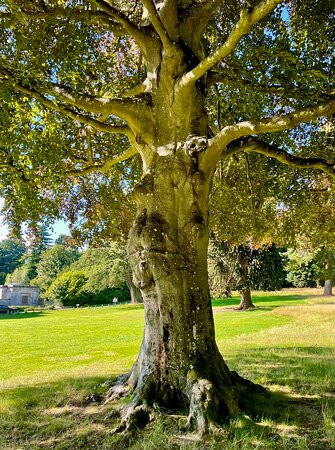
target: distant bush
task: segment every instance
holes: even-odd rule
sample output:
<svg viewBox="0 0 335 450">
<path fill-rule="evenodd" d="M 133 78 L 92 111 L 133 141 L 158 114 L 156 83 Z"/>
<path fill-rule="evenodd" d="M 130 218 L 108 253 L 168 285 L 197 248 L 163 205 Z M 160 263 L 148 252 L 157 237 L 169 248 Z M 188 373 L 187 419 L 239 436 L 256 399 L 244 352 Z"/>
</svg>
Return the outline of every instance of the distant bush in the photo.
<svg viewBox="0 0 335 450">
<path fill-rule="evenodd" d="M 47 304 L 53 304 L 57 306 L 96 305 L 108 304 L 113 302 L 113 298 L 116 297 L 119 302 L 129 301 L 130 299 L 129 291 L 125 283 L 115 288 L 109 288 L 99 291 L 91 292 L 86 284 L 88 279 L 84 271 L 78 270 L 66 272 L 61 275 L 54 281 L 46 292 Z"/>
<path fill-rule="evenodd" d="M 287 265 L 286 263 L 287 279 L 288 283 L 289 283 L 295 287 L 301 288 L 306 287 L 317 287 L 317 280 L 315 268 L 313 258 L 313 254 L 306 251 L 300 250 L 301 251 L 288 250 L 286 256 L 287 254 Z"/>
<path fill-rule="evenodd" d="M 87 277 L 85 275 L 83 271 L 72 271 L 70 272 L 66 272 L 61 275 L 57 278 L 53 282 L 48 289 L 46 293 L 46 296 L 49 302 L 59 306 L 72 306 L 88 304 L 90 299 L 90 294 L 82 290 L 87 281 Z"/>
</svg>

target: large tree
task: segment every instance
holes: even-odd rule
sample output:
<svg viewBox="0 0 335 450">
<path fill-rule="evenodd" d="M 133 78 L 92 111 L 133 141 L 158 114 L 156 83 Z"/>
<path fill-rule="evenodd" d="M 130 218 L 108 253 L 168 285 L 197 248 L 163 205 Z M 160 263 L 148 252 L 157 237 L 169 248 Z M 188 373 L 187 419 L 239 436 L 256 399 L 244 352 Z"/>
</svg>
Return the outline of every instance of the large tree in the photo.
<svg viewBox="0 0 335 450">
<path fill-rule="evenodd" d="M 139 356 L 131 371 L 123 380 L 123 389 L 114 387 L 114 394 L 134 389 L 133 403 L 129 406 L 129 421 L 142 408 L 152 405 L 189 407 L 189 426 L 205 432 L 235 414 L 242 407 L 246 389 L 251 386 L 229 370 L 217 348 L 207 278 L 208 200 L 215 171 L 220 161 L 225 166 L 234 154 L 257 152 L 295 167 L 321 170 L 335 178 L 334 162 L 330 154 L 308 151 L 308 137 L 313 129 L 317 132 L 322 124 L 316 120 L 335 112 L 330 64 L 333 60 L 332 1 L 286 2 L 279 0 L 242 1 L 200 0 L 129 1 L 93 0 L 25 1 L 1 0 L 0 76 L 2 81 L 1 138 L 2 195 L 7 199 L 7 219 L 15 228 L 23 218 L 34 222 L 42 215 L 52 217 L 62 212 L 71 218 L 83 219 L 80 211 L 85 210 L 90 221 L 100 208 L 89 209 L 94 193 L 109 192 L 109 205 L 117 192 L 126 193 L 132 184 L 132 175 L 139 157 L 143 166 L 142 178 L 132 191 L 137 207 L 136 218 L 129 236 L 128 250 L 135 283 L 141 290 L 145 308 L 145 329 Z M 300 138 L 295 145 L 288 130 L 296 128 Z M 75 200 L 72 209 L 64 200 L 68 196 Z M 86 177 L 85 181 L 76 181 L 76 177 Z"/>
</svg>

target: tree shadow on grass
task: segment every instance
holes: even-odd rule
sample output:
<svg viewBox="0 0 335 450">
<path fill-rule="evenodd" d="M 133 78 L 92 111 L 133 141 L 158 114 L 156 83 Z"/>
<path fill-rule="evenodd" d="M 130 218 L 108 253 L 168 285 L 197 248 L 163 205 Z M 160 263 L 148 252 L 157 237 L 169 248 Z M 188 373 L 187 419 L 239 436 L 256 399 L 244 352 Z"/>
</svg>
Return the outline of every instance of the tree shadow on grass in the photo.
<svg viewBox="0 0 335 450">
<path fill-rule="evenodd" d="M 261 308 L 271 309 L 275 307 L 283 306 L 287 304 L 297 304 L 305 300 L 310 296 L 298 295 L 272 295 L 256 294 L 252 294 L 252 300 L 256 307 L 255 309 L 258 310 Z M 234 296 L 230 298 L 212 299 L 212 306 L 216 307 L 218 306 L 227 307 L 231 307 L 238 306 L 240 302 L 240 298 L 238 296 Z M 267 303 L 271 303 L 272 305 L 268 307 L 262 305 Z"/>
<path fill-rule="evenodd" d="M 274 430 L 281 430 L 288 435 L 303 436 L 306 447 L 301 448 L 316 449 L 333 449 L 335 442 L 335 380 L 334 349 L 326 347 L 294 347 L 290 348 L 262 348 L 248 350 L 229 360 L 228 365 L 245 377 L 253 380 L 268 387 L 268 395 L 246 398 L 246 406 L 250 415 L 259 426 Z"/>
<path fill-rule="evenodd" d="M 333 365 L 333 349 L 329 348 L 299 347 L 300 348 L 263 348 L 248 350 L 229 360 L 229 366 L 245 377 L 268 387 L 267 394 L 257 392 L 250 396 L 245 396 L 240 406 L 248 414 L 234 420 L 224 429 L 224 433 L 200 442 L 189 442 L 185 445 L 184 434 L 179 431 L 180 420 L 167 414 L 143 430 L 136 430 L 128 436 L 110 433 L 119 422 L 110 413 L 116 406 L 103 404 L 104 394 L 108 388 L 103 377 L 67 378 L 54 382 L 3 390 L 0 402 L 0 448 L 47 449 L 95 449 L 99 448 L 114 449 L 184 449 L 188 448 L 207 449 L 248 449 L 255 448 L 257 442 L 263 444 L 257 448 L 274 449 L 305 449 L 326 450 L 334 448 L 335 433 L 329 429 L 329 424 L 335 417 Z"/>
<path fill-rule="evenodd" d="M 0 315 L 0 320 L 12 320 L 23 319 L 34 318 L 44 316 L 46 315 L 46 313 L 42 311 L 33 311 L 35 312 L 18 313 L 10 314 L 6 314 Z"/>
</svg>

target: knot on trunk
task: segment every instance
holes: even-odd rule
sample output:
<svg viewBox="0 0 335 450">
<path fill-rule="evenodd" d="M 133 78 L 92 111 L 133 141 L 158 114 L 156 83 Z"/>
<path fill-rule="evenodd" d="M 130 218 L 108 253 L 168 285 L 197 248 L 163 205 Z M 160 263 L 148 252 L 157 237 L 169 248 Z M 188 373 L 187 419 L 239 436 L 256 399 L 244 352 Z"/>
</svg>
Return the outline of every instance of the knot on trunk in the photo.
<svg viewBox="0 0 335 450">
<path fill-rule="evenodd" d="M 186 140 L 184 144 L 184 149 L 185 153 L 189 155 L 190 157 L 194 157 L 197 154 L 205 150 L 207 147 L 208 141 L 207 143 L 207 138 L 203 136 L 190 135 Z"/>
</svg>

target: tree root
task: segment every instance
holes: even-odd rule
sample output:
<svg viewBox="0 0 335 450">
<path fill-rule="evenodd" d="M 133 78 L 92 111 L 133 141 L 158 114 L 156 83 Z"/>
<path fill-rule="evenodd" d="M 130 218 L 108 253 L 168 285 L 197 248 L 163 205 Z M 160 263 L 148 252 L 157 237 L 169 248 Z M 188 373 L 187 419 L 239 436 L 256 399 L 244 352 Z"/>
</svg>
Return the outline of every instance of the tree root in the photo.
<svg viewBox="0 0 335 450">
<path fill-rule="evenodd" d="M 224 425 L 232 418 L 244 412 L 248 414 L 255 402 L 255 395 L 263 395 L 267 393 L 266 389 L 243 378 L 235 372 L 230 372 L 231 385 L 226 386 L 214 383 L 208 379 L 199 377 L 188 380 L 184 395 L 189 401 L 189 411 L 185 431 L 195 432 L 201 435 L 222 433 Z M 148 390 L 143 387 L 134 390 L 128 385 L 129 373 L 119 378 L 109 390 L 105 404 L 113 400 L 118 400 L 133 392 L 133 398 L 130 404 L 122 406 L 112 412 L 112 418 L 120 418 L 120 424 L 111 433 L 125 433 L 144 428 L 154 417 L 158 413 L 164 412 L 164 408 L 159 409 L 159 400 L 149 399 L 147 395 Z"/>
<path fill-rule="evenodd" d="M 131 432 L 137 429 L 142 429 L 148 424 L 151 419 L 150 414 L 151 409 L 146 405 L 142 404 L 142 405 L 131 404 L 121 409 L 120 413 L 121 419 L 121 423 L 110 433 L 124 433 Z"/>
<path fill-rule="evenodd" d="M 205 379 L 201 379 L 192 385 L 189 412 L 186 428 L 189 431 L 196 431 L 201 435 L 203 435 L 216 432 L 221 429 L 220 419 L 219 414 L 220 404 L 215 388 L 211 382 Z"/>
<path fill-rule="evenodd" d="M 128 378 L 129 378 L 129 374 L 124 374 L 119 377 L 115 381 L 107 392 L 104 404 L 108 403 L 115 400 L 118 400 L 126 396 L 131 392 L 131 388 L 127 382 Z"/>
</svg>

